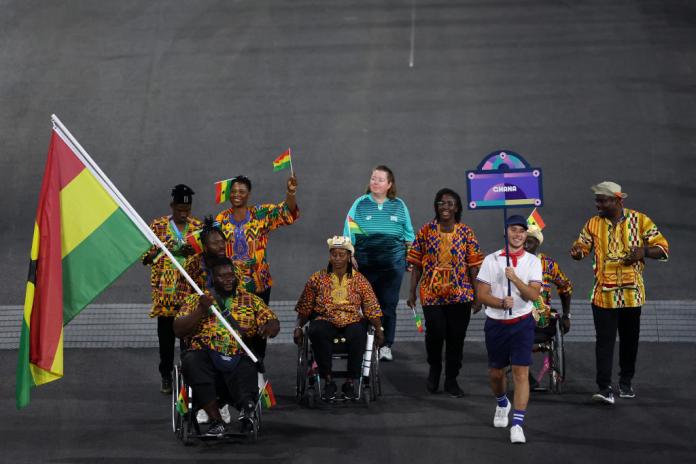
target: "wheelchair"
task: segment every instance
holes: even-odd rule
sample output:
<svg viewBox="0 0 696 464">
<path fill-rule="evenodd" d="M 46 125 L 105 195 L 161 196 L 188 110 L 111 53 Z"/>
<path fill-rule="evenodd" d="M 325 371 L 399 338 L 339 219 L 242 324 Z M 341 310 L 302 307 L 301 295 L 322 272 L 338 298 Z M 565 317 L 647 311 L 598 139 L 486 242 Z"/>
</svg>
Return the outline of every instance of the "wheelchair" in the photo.
<svg viewBox="0 0 696 464">
<path fill-rule="evenodd" d="M 535 338 L 532 353 L 541 353 L 545 354 L 543 364 L 536 378 L 540 385 L 544 375 L 548 374 L 548 389 L 554 393 L 561 393 L 564 382 L 566 378 L 566 364 L 564 346 L 564 337 L 560 314 L 556 311 L 552 310 L 547 327 L 535 327 Z"/>
<path fill-rule="evenodd" d="M 322 390 L 319 372 L 314 356 L 308 334 L 309 323 L 303 329 L 303 343 L 298 347 L 297 366 L 296 397 L 298 402 L 305 405 L 311 409 L 317 406 L 322 397 Z M 371 326 L 367 330 L 367 341 L 361 367 L 362 372 L 358 384 L 356 402 L 361 402 L 367 407 L 382 394 L 379 370 L 379 348 L 374 339 L 375 328 Z M 348 360 L 347 346 L 344 339 L 335 339 L 333 347 L 332 360 Z M 332 378 L 340 379 L 348 377 L 348 370 L 342 371 L 332 369 Z M 345 398 L 336 398 L 333 402 L 349 401 Z"/>
<path fill-rule="evenodd" d="M 262 421 L 261 390 L 255 404 L 252 426 L 245 433 L 228 431 L 219 436 L 209 436 L 202 432 L 197 417 L 199 408 L 196 404 L 192 388 L 185 381 L 180 363 L 173 368 L 172 405 L 171 409 L 172 419 L 172 429 L 177 439 L 187 446 L 191 446 L 196 439 L 204 442 L 227 439 L 243 439 L 253 443 L 257 441 Z M 231 412 L 235 410 L 229 397 L 226 386 L 220 376 L 216 386 L 218 393 L 218 404 L 220 408 L 228 403 Z M 177 409 L 178 396 L 183 387 L 186 394 L 185 399 L 186 411 L 182 416 Z M 230 425 L 235 425 L 233 417 Z"/>
</svg>

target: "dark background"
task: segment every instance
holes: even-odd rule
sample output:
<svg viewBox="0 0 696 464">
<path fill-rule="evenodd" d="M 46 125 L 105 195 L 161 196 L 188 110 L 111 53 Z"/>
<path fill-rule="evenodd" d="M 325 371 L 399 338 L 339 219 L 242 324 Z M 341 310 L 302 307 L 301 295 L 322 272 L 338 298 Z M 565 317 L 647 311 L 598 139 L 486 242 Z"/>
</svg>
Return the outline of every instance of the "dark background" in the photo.
<svg viewBox="0 0 696 464">
<path fill-rule="evenodd" d="M 692 246 L 696 129 L 696 8 L 690 1 L 507 1 L 394 1 L 133 1 L 101 2 L 0 1 L 0 210 L 3 216 L 0 238 L 3 275 L 0 303 L 21 305 L 38 195 L 50 133 L 50 115 L 55 112 L 146 220 L 168 213 L 169 189 L 181 181 L 196 189 L 195 214 L 216 213 L 212 182 L 242 173 L 253 179 L 253 201 L 281 201 L 288 172 L 272 173 L 271 161 L 290 145 L 299 182 L 298 200 L 303 217 L 293 226 L 272 233 L 268 253 L 275 282 L 272 299 L 296 299 L 308 275 L 326 263 L 325 237 L 341 232 L 343 219 L 353 200 L 363 192 L 373 165 L 385 163 L 395 170 L 399 194 L 408 204 L 416 228 L 431 218 L 434 193 L 446 185 L 466 196 L 464 173 L 494 149 L 514 149 L 544 171 L 546 239 L 543 249 L 559 260 L 576 285 L 576 298 L 587 299 L 591 281 L 590 262 L 572 263 L 566 251 L 594 208 L 590 185 L 609 178 L 621 184 L 629 195 L 626 205 L 651 215 L 671 243 L 670 263 L 650 262 L 646 273 L 649 299 L 693 299 L 696 295 L 691 266 L 696 254 Z M 138 264 L 99 298 L 100 302 L 147 302 L 147 271 Z M 488 253 L 501 246 L 501 211 L 464 213 Z M 409 68 L 412 7 L 415 3 L 415 67 Z"/>
</svg>

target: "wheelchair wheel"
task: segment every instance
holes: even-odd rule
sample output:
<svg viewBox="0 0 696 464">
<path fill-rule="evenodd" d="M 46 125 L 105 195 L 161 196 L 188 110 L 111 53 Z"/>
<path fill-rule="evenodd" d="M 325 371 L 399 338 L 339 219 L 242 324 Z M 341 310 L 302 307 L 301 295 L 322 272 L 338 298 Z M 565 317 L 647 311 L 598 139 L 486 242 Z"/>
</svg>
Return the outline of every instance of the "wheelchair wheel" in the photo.
<svg viewBox="0 0 696 464">
<path fill-rule="evenodd" d="M 372 365 L 373 373 L 373 377 L 371 380 L 371 384 L 373 388 L 375 397 L 382 396 L 382 385 L 381 385 L 379 353 L 379 348 L 375 344 L 376 347 L 373 351 L 373 360 Z"/>
<path fill-rule="evenodd" d="M 373 400 L 374 392 L 370 385 L 366 385 L 363 387 L 362 398 L 365 405 L 365 406 L 369 408 L 371 401 Z"/>
<path fill-rule="evenodd" d="M 371 364 L 369 375 L 370 373 L 369 383 L 365 389 L 364 396 L 370 396 L 370 401 L 375 401 L 377 398 L 379 386 L 379 376 L 378 361 L 375 363 L 374 358 L 378 358 L 380 356 L 374 356 L 375 351 L 373 351 L 373 361 Z"/>
<path fill-rule="evenodd" d="M 254 420 L 252 426 L 250 430 L 246 432 L 246 436 L 247 440 L 251 443 L 255 443 L 258 441 L 258 437 L 259 425 L 257 420 Z"/>
<path fill-rule="evenodd" d="M 549 373 L 551 390 L 555 393 L 561 393 L 562 389 L 562 385 L 565 379 L 566 373 L 566 368 L 564 346 L 564 337 L 562 328 L 562 324 L 559 323 L 553 340 L 553 349 L 551 355 L 551 369 Z"/>
<path fill-rule="evenodd" d="M 314 386 L 310 386 L 310 387 L 306 389 L 305 398 L 307 407 L 310 409 L 314 409 L 316 406 L 317 394 Z"/>
<path fill-rule="evenodd" d="M 177 410 L 178 394 L 181 387 L 182 379 L 179 370 L 179 366 L 174 366 L 173 376 L 172 377 L 173 381 L 172 390 L 172 423 L 173 431 L 178 440 L 182 440 L 184 433 L 184 426 L 185 416 L 181 416 Z"/>
<path fill-rule="evenodd" d="M 305 332 L 303 338 L 303 342 L 298 348 L 297 374 L 296 385 L 296 398 L 299 403 L 303 398 L 307 389 L 308 363 L 308 352 L 309 348 L 308 343 L 308 338 Z"/>
</svg>

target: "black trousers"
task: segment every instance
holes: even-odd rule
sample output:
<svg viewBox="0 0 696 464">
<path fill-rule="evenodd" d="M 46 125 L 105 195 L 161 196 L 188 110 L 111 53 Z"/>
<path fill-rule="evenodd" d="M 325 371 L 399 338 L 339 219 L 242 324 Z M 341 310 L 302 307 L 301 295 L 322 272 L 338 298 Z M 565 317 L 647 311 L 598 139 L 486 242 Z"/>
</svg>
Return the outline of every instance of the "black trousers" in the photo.
<svg viewBox="0 0 696 464">
<path fill-rule="evenodd" d="M 442 357 L 443 345 L 445 345 L 445 380 L 455 380 L 462 366 L 463 350 L 463 345 L 471 314 L 471 302 L 466 303 L 432 306 L 423 306 L 426 331 L 425 340 L 428 365 L 439 375 L 442 369 Z"/>
<path fill-rule="evenodd" d="M 335 326 L 328 321 L 322 320 L 312 320 L 310 324 L 308 332 L 316 362 L 318 367 L 320 376 L 324 378 L 331 374 L 332 367 L 333 339 L 342 337 L 346 339 L 346 345 L 348 349 L 348 371 L 351 378 L 356 379 L 360 378 L 361 374 L 362 359 L 366 345 L 367 335 L 367 329 L 365 321 L 351 324 L 343 328 L 339 328 Z"/>
<path fill-rule="evenodd" d="M 637 356 L 639 339 L 641 307 L 608 309 L 592 305 L 593 315 L 596 334 L 596 361 L 597 371 L 596 382 L 600 389 L 611 386 L 614 347 L 616 340 L 617 330 L 619 335 L 619 362 L 620 370 L 619 377 L 621 383 L 630 384 L 635 372 L 635 365 Z"/>
<path fill-rule="evenodd" d="M 173 329 L 173 325 L 174 317 L 162 316 L 157 316 L 157 332 L 159 343 L 159 354 L 160 358 L 159 369 L 162 378 L 171 380 L 173 366 L 176 338 Z"/>
<path fill-rule="evenodd" d="M 185 381 L 193 390 L 195 404 L 199 407 L 208 403 L 219 397 L 229 400 L 231 405 L 240 409 L 250 401 L 255 403 L 258 396 L 258 383 L 257 368 L 247 356 L 242 356 L 236 368 L 230 373 L 224 373 L 216 369 L 207 350 L 195 350 L 186 352 L 182 356 L 182 365 Z"/>
</svg>

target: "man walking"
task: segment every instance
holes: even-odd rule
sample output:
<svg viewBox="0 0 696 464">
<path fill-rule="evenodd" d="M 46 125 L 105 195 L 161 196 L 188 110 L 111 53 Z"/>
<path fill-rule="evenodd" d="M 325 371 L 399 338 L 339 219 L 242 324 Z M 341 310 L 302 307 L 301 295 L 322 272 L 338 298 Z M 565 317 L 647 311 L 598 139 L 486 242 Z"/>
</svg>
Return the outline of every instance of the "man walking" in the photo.
<svg viewBox="0 0 696 464">
<path fill-rule="evenodd" d="M 512 374 L 515 387 L 513 419 L 510 431 L 510 439 L 512 443 L 526 443 L 526 438 L 522 428 L 529 398 L 529 366 L 532 360 L 532 346 L 534 341 L 535 321 L 532 316 L 533 302 L 539 296 L 543 280 L 541 261 L 534 255 L 525 251 L 524 246 L 527 236 L 527 221 L 523 216 L 513 215 L 506 219 L 509 250 L 501 249 L 485 257 L 477 278 L 477 302 L 486 306 L 485 338 L 488 355 L 489 375 L 490 385 L 498 403 L 495 412 L 493 423 L 494 427 L 507 428 L 511 404 L 506 394 L 505 368 L 512 364 Z"/>
<path fill-rule="evenodd" d="M 667 241 L 650 218 L 644 214 L 624 207 L 622 202 L 627 196 L 615 182 L 605 181 L 591 187 L 598 213 L 587 221 L 570 251 L 571 257 L 579 261 L 594 251 L 594 283 L 592 293 L 592 306 L 596 337 L 596 361 L 597 371 L 596 380 L 599 390 L 593 397 L 594 401 L 609 404 L 615 403 L 611 383 L 614 346 L 618 329 L 619 339 L 619 397 L 624 398 L 635 398 L 635 393 L 632 387 L 639 340 L 641 308 L 645 300 L 645 288 L 642 274 L 646 258 L 667 261 L 669 246 Z"/>
</svg>

